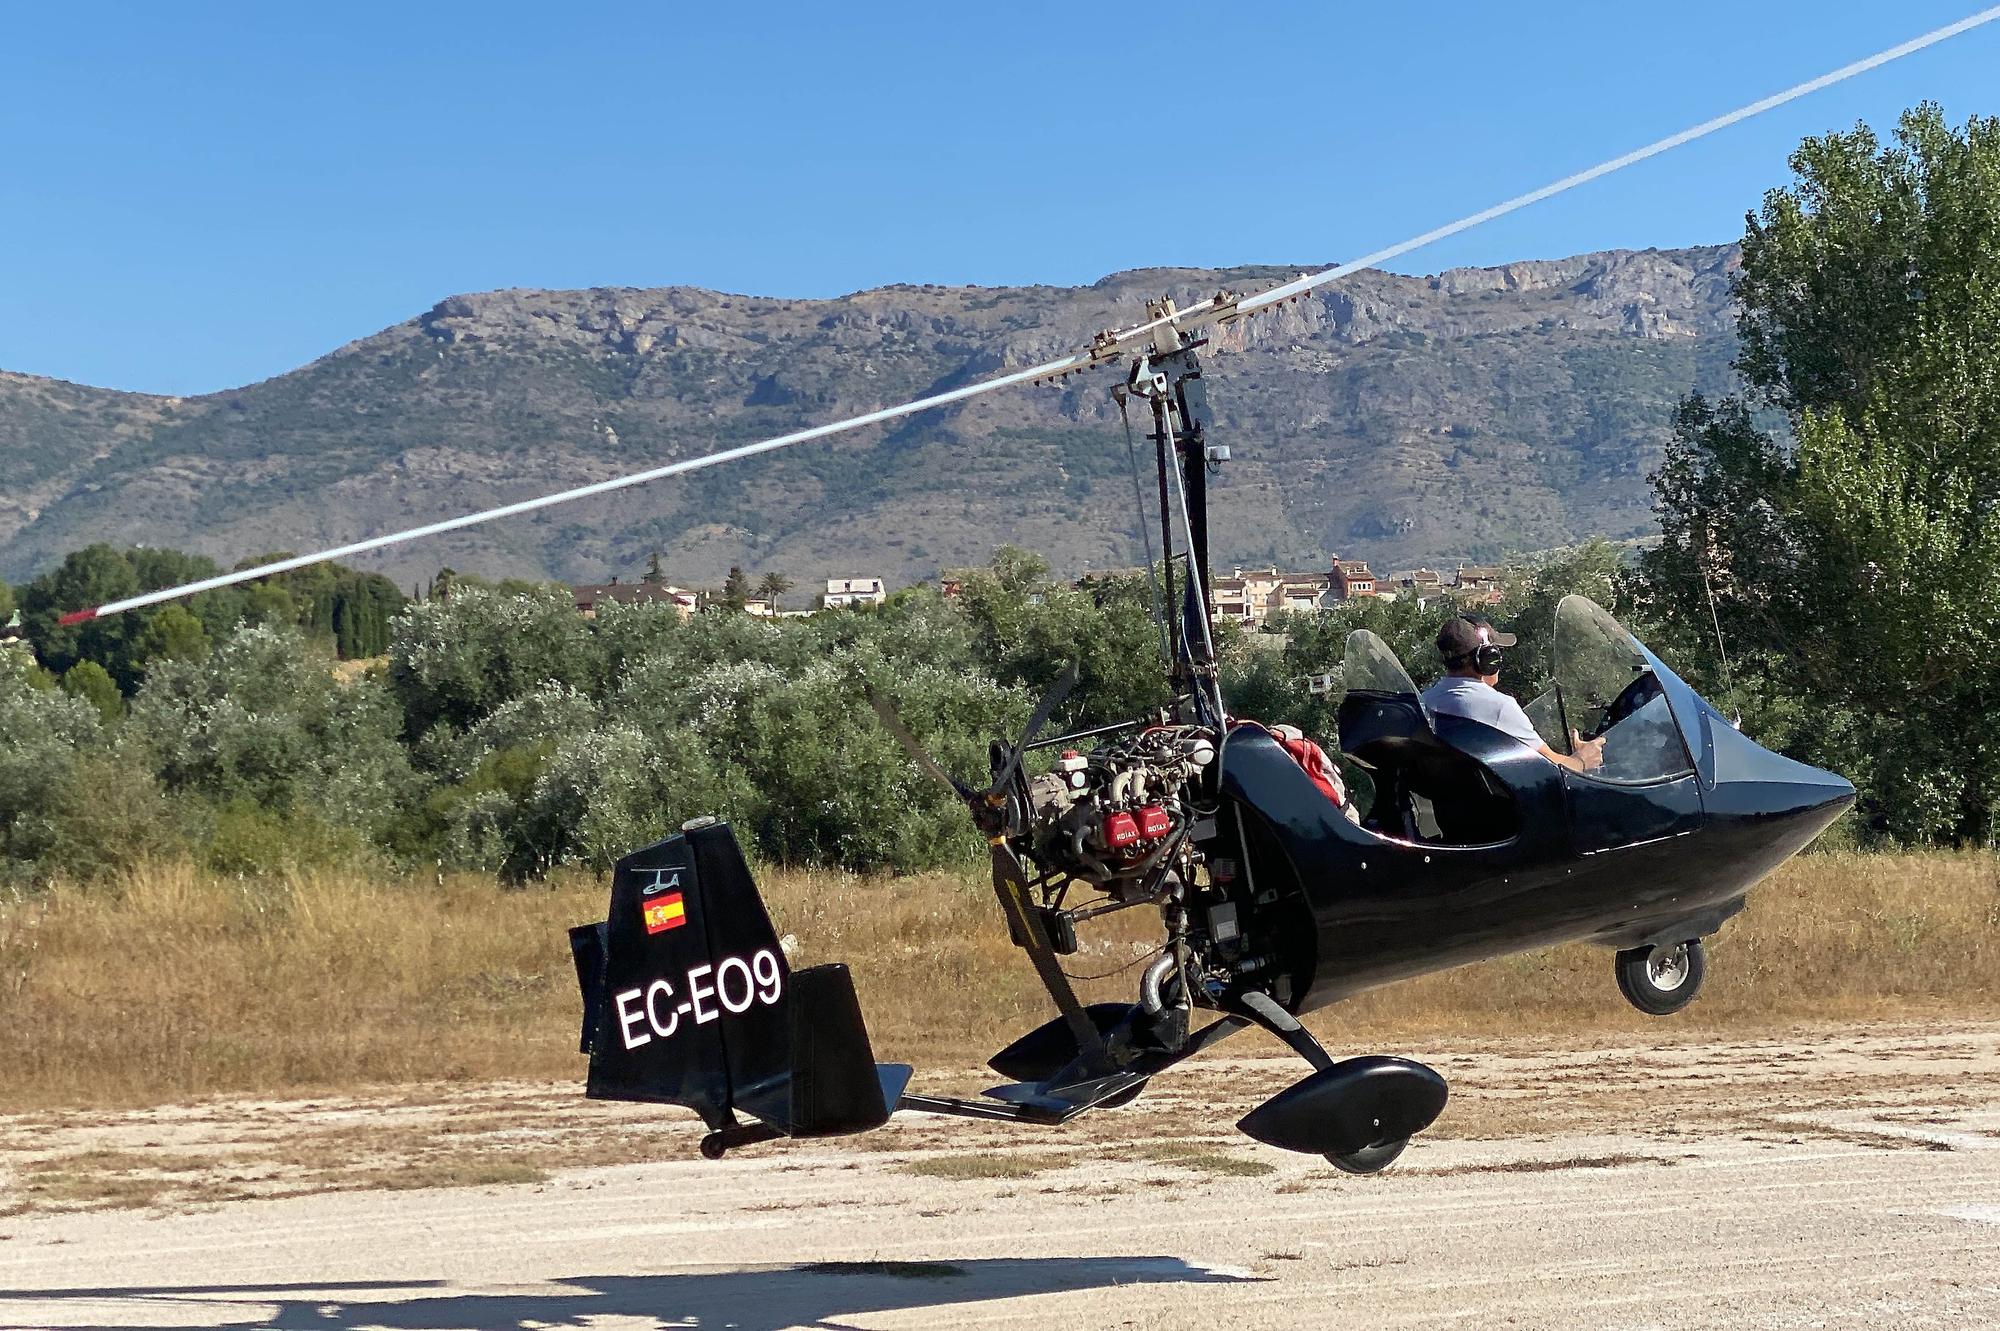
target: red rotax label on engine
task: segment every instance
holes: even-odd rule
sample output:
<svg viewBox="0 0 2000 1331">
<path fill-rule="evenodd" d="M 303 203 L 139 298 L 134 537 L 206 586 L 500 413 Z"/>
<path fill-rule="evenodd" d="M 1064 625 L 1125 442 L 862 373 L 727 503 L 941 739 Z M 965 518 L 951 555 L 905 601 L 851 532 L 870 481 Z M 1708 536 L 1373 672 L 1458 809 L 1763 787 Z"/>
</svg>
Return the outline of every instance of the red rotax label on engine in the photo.
<svg viewBox="0 0 2000 1331">
<path fill-rule="evenodd" d="M 1143 838 L 1150 840 L 1166 837 L 1171 828 L 1171 818 L 1163 807 L 1155 805 L 1142 807 L 1138 812 L 1138 820 L 1140 832 Z"/>
<path fill-rule="evenodd" d="M 1104 843 L 1112 849 L 1123 849 L 1137 842 L 1140 838 L 1139 824 L 1132 814 L 1125 812 L 1115 812 L 1106 817 L 1103 824 Z"/>
</svg>

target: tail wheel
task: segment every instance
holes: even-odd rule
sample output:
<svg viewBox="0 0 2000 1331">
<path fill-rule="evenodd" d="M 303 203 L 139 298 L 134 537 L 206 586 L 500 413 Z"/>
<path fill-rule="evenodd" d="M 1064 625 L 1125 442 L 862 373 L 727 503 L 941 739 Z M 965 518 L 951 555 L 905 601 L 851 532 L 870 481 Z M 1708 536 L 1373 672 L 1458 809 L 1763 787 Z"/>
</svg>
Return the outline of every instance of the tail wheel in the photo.
<svg viewBox="0 0 2000 1331">
<path fill-rule="evenodd" d="M 1347 1153 L 1329 1153 L 1324 1158 L 1337 1169 L 1351 1175 L 1367 1175 L 1377 1173 L 1387 1168 L 1403 1153 L 1409 1143 L 1409 1138 L 1402 1138 Z"/>
<path fill-rule="evenodd" d="M 1690 1004 L 1698 994 L 1706 975 L 1706 950 L 1701 940 L 1695 939 L 1668 946 L 1650 946 L 1618 952 L 1615 963 L 1615 973 L 1621 993 L 1637 1009 L 1650 1015 L 1661 1016 L 1678 1012 Z"/>
</svg>

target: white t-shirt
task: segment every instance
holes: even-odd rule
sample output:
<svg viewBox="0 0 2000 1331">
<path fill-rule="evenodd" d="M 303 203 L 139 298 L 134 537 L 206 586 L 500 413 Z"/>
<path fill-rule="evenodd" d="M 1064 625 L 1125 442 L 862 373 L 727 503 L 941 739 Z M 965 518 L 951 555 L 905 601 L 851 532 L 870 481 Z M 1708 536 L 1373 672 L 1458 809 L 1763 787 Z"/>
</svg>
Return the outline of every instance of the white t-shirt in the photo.
<svg viewBox="0 0 2000 1331">
<path fill-rule="evenodd" d="M 1422 701 L 1430 713 L 1461 717 L 1483 723 L 1539 751 L 1545 742 L 1518 702 L 1512 697 L 1477 679 L 1447 674 L 1423 691 Z"/>
</svg>

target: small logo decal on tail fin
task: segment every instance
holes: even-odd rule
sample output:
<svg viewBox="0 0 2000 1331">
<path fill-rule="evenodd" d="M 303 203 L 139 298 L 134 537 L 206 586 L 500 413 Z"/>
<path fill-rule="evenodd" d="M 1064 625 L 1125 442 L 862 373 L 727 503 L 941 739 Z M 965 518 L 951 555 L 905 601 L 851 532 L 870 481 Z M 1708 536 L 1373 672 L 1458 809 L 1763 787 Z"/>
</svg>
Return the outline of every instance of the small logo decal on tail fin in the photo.
<svg viewBox="0 0 2000 1331">
<path fill-rule="evenodd" d="M 641 885 L 641 894 L 649 897 L 670 889 L 680 888 L 681 867 L 670 867 L 661 869 L 640 870 L 636 872 L 650 872 L 654 881 Z"/>
<path fill-rule="evenodd" d="M 652 935 L 680 927 L 686 923 L 686 912 L 682 893 L 674 892 L 656 898 L 642 899 L 642 913 L 647 934 Z"/>
</svg>

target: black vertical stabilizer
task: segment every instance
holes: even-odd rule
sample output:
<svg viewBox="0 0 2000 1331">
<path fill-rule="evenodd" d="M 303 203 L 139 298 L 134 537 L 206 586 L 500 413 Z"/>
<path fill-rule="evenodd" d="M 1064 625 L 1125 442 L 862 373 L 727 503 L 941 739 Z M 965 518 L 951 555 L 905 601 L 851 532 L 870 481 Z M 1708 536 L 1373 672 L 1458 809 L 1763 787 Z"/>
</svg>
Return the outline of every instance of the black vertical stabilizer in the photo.
<svg viewBox="0 0 2000 1331">
<path fill-rule="evenodd" d="M 570 931 L 585 1006 L 584 1043 L 591 1057 L 587 1094 L 595 1098 L 675 1103 L 695 1110 L 713 1130 L 729 1127 L 740 1109 L 785 1135 L 814 1136 L 866 1130 L 886 1121 L 909 1070 L 876 1067 L 847 968 L 834 964 L 792 973 L 729 826 L 709 821 L 624 858 L 615 867 L 608 920 Z"/>
</svg>

